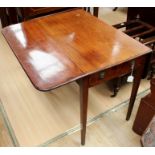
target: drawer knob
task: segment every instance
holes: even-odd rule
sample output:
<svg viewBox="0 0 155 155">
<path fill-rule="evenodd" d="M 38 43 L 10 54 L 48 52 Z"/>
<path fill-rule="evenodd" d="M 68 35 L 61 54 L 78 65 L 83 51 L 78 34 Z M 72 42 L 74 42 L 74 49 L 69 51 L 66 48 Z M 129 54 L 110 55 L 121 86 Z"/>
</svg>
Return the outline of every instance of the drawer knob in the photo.
<svg viewBox="0 0 155 155">
<path fill-rule="evenodd" d="M 101 72 L 99 75 L 99 78 L 102 79 L 105 77 L 105 72 Z"/>
</svg>

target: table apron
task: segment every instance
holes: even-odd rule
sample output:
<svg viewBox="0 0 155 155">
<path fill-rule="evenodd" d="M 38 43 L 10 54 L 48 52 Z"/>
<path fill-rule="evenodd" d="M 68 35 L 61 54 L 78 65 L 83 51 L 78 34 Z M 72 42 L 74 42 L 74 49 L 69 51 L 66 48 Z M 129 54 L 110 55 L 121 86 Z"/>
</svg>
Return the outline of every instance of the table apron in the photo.
<svg viewBox="0 0 155 155">
<path fill-rule="evenodd" d="M 143 56 L 139 57 L 135 59 L 129 61 L 118 65 L 104 70 L 102 71 L 100 71 L 96 73 L 89 75 L 88 79 L 89 81 L 89 87 L 91 87 L 101 83 L 105 81 L 110 80 L 114 78 L 119 77 L 125 75 L 129 73 L 131 73 L 132 69 L 132 65 L 134 62 L 134 71 L 141 67 L 143 64 L 144 66 L 146 56 Z"/>
</svg>

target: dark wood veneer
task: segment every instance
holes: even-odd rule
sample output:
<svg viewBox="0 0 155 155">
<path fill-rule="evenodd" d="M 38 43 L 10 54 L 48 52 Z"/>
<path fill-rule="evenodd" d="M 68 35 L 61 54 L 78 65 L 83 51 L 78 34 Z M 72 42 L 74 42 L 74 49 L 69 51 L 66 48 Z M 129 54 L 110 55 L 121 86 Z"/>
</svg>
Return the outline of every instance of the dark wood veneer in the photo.
<svg viewBox="0 0 155 155">
<path fill-rule="evenodd" d="M 128 111 L 127 120 L 130 118 L 135 99 L 146 60 L 151 51 L 149 48 L 109 25 L 86 12 L 80 9 L 72 11 L 39 18 L 31 20 L 4 28 L 2 32 L 17 58 L 33 84 L 36 88 L 42 91 L 48 91 L 73 81 L 78 81 L 80 88 L 81 122 L 82 127 L 81 134 L 81 144 L 85 144 L 86 123 L 87 117 L 88 93 L 89 87 L 93 86 L 102 82 L 102 81 L 111 79 L 130 71 L 132 61 L 136 62 L 134 69 L 136 72 Z"/>
<path fill-rule="evenodd" d="M 142 135 L 145 130 L 147 127 L 152 118 L 155 114 L 155 79 L 153 79 L 155 78 L 151 79 L 151 90 L 150 88 L 151 92 L 149 94 L 142 98 L 140 103 L 136 117 L 133 125 L 133 129 L 137 134 Z"/>
</svg>

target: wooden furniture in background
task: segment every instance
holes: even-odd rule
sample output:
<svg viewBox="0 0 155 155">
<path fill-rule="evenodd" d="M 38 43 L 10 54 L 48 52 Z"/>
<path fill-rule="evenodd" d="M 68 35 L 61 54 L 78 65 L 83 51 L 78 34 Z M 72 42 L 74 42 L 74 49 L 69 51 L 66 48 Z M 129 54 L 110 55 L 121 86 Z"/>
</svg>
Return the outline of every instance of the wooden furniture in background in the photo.
<svg viewBox="0 0 155 155">
<path fill-rule="evenodd" d="M 18 18 L 17 13 L 15 8 L 11 7 L 10 8 L 6 7 L 1 7 L 0 10 L 0 19 L 2 24 L 2 28 L 3 27 L 7 26 L 11 24 L 16 24 L 18 22 Z"/>
<path fill-rule="evenodd" d="M 52 13 L 56 13 L 60 12 L 67 11 L 75 9 L 77 9 L 77 7 L 33 7 L 25 8 L 24 7 L 16 9 L 18 10 L 18 14 L 22 20 L 20 21 L 23 21 L 37 17 L 44 15 L 50 14 Z M 93 15 L 97 17 L 98 17 L 98 13 L 99 9 L 98 7 L 93 7 Z M 89 12 L 90 12 L 90 8 L 88 7 L 84 8 L 83 9 L 88 11 Z"/>
<path fill-rule="evenodd" d="M 155 8 L 153 7 L 129 7 L 128 10 L 127 17 L 127 21 L 133 20 L 134 19 L 138 19 L 145 23 L 154 27 L 155 29 L 155 19 L 154 21 L 155 15 Z M 154 52 L 155 38 L 154 40 L 155 36 L 155 30 L 153 31 L 149 31 L 151 32 L 142 35 L 140 41 L 144 44 L 152 48 Z M 149 69 L 147 71 L 149 74 L 149 79 L 151 79 L 152 78 L 155 71 L 155 52 L 152 53 L 152 58 L 151 60 Z M 145 29 L 144 30 L 145 32 Z"/>
<path fill-rule="evenodd" d="M 41 16 L 50 14 L 55 13 L 66 11 L 72 10 L 76 8 L 74 7 L 22 7 L 20 8 L 16 8 L 17 14 L 20 19 L 21 22 L 24 21 L 34 18 L 39 17 Z"/>
<path fill-rule="evenodd" d="M 107 24 L 86 12 L 80 9 L 75 10 L 63 13 L 31 20 L 18 24 L 6 27 L 2 31 L 3 34 L 10 46 L 35 88 L 41 91 L 49 91 L 74 81 L 77 81 L 80 86 L 80 98 L 81 120 L 81 144 L 84 145 L 85 143 L 86 126 L 87 118 L 88 94 L 89 88 L 105 81 L 131 72 L 131 67 L 135 72 L 135 76 L 130 101 L 126 119 L 129 119 L 132 111 L 135 99 L 140 82 L 144 67 L 147 58 L 150 54 L 150 48 L 149 48 L 127 36 L 122 32 L 115 29 L 111 26 Z"/>
<path fill-rule="evenodd" d="M 93 7 L 93 15 L 97 17 L 98 17 L 99 11 L 99 7 Z"/>
<path fill-rule="evenodd" d="M 132 20 L 125 22 L 114 25 L 115 28 L 119 29 L 123 29 L 123 32 L 133 38 L 139 41 L 150 48 L 154 51 L 155 43 L 155 27 L 138 19 L 134 20 Z M 154 52 L 152 52 L 151 60 L 148 65 L 148 66 L 153 67 L 155 63 L 155 54 Z M 150 79 L 152 78 L 153 74 L 153 69 L 151 69 L 150 75 Z M 146 67 L 145 72 L 146 72 L 145 74 L 145 78 L 148 73 L 148 67 Z M 120 78 L 122 77 L 118 78 L 118 79 L 122 79 Z"/>
<path fill-rule="evenodd" d="M 127 21 L 135 19 L 137 19 L 137 18 L 144 22 L 145 22 L 152 25 L 153 26 L 155 26 L 155 19 L 154 21 L 155 15 L 155 8 L 153 7 L 128 7 L 127 20 Z"/>
<path fill-rule="evenodd" d="M 2 8 L 1 6 L 0 11 L 0 16 L 2 27 L 6 27 L 4 26 L 8 25 L 8 21 L 5 8 Z"/>
<path fill-rule="evenodd" d="M 122 29 L 122 31 L 131 37 L 139 41 L 145 45 L 149 47 L 154 51 L 155 45 L 155 23 L 153 19 L 155 18 L 155 12 L 154 8 L 134 8 L 130 7 L 128 8 L 127 17 L 127 21 L 125 22 L 114 25 L 114 27 L 118 29 Z M 153 51 L 152 54 L 150 62 L 145 68 L 145 78 L 148 74 L 149 75 L 148 79 L 150 79 L 152 78 L 155 71 L 155 55 Z M 122 76 L 124 77 L 119 77 L 115 79 L 114 84 L 114 95 L 112 95 L 113 97 L 116 96 L 120 88 L 121 82 L 123 78 L 126 78 L 126 76 Z"/>
<path fill-rule="evenodd" d="M 133 126 L 133 129 L 137 134 L 142 135 L 145 130 L 147 127 L 152 118 L 155 114 L 155 79 L 152 79 L 151 82 L 151 91 L 148 95 L 141 99 L 141 100 L 138 110 Z"/>
<path fill-rule="evenodd" d="M 2 27 L 4 27 L 13 24 L 21 22 L 38 17 L 40 17 L 46 15 L 52 14 L 60 12 L 69 11 L 74 9 L 78 7 L 17 7 L 2 7 L 4 8 L 0 8 L 0 19 L 1 17 Z M 97 17 L 98 17 L 99 7 L 93 7 L 93 15 Z M 87 12 L 90 12 L 90 8 L 86 7 L 82 9 L 89 11 Z"/>
<path fill-rule="evenodd" d="M 142 146 L 147 147 L 155 147 L 155 115 L 154 115 L 150 122 L 149 123 L 149 124 L 144 132 L 142 136 L 141 141 Z"/>
</svg>

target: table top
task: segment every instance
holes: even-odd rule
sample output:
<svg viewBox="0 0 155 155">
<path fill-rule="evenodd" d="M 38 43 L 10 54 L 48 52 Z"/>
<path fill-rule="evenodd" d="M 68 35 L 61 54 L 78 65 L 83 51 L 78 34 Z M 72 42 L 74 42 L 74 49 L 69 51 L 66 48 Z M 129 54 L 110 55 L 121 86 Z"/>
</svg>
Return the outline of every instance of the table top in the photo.
<svg viewBox="0 0 155 155">
<path fill-rule="evenodd" d="M 133 59 L 150 52 L 150 49 L 137 41 L 131 38 L 119 30 L 116 29 L 88 13 L 81 9 L 77 9 L 72 11 L 50 15 L 34 19 L 17 24 L 9 26 L 3 29 L 2 32 L 7 41 L 17 58 L 23 68 L 33 84 L 37 89 L 43 91 L 47 91 L 53 89 L 91 74 L 111 67 Z"/>
</svg>

